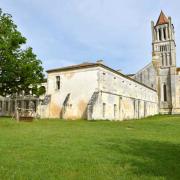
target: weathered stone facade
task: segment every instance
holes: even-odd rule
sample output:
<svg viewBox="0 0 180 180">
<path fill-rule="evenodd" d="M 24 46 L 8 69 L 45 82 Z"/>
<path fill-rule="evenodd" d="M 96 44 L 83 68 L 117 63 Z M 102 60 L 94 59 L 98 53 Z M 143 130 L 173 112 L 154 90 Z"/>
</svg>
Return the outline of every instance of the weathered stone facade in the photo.
<svg viewBox="0 0 180 180">
<path fill-rule="evenodd" d="M 179 68 L 176 67 L 176 49 L 175 36 L 174 27 L 171 21 L 171 17 L 166 17 L 162 11 L 156 24 L 156 26 L 152 20 L 151 26 L 152 30 L 152 62 L 147 66 L 141 70 L 136 74 L 135 74 L 133 78 L 142 83 L 157 90 L 158 95 L 159 111 L 162 114 L 173 114 L 180 113 L 180 83 Z"/>
<path fill-rule="evenodd" d="M 48 71 L 47 94 L 51 95 L 51 101 L 47 104 L 41 107 L 43 113 L 41 114 L 45 117 L 55 118 L 72 119 L 86 119 L 90 120 L 95 119 L 99 119 L 120 120 L 145 117 L 148 116 L 153 115 L 158 113 L 158 99 L 156 91 L 108 67 L 100 63 L 84 63 L 84 64 L 57 69 L 52 70 Z"/>
<path fill-rule="evenodd" d="M 152 31 L 152 60 L 149 64 L 134 75 L 127 76 L 106 66 L 100 60 L 96 63 L 84 63 L 77 65 L 60 68 L 47 71 L 46 95 L 43 101 L 38 101 L 37 114 L 42 118 L 82 119 L 95 120 L 93 119 L 110 120 L 115 120 L 136 119 L 153 115 L 160 113 L 165 114 L 169 114 L 180 113 L 180 68 L 176 68 L 176 48 L 174 30 L 170 16 L 168 19 L 162 11 L 155 26 L 154 22 L 151 23 Z M 0 100 L 0 111 L 3 112 L 5 107 L 11 109 L 11 105 L 3 106 L 1 102 L 5 102 L 7 100 Z M 8 113 L 4 113 L 6 116 Z"/>
</svg>

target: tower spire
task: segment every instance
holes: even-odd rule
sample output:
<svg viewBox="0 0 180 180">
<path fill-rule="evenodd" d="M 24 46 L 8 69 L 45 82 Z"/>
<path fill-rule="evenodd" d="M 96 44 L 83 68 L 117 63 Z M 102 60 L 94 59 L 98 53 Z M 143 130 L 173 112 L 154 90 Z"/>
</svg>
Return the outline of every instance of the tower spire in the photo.
<svg viewBox="0 0 180 180">
<path fill-rule="evenodd" d="M 169 24 L 167 23 L 169 22 L 167 17 L 165 15 L 163 11 L 161 9 L 161 12 L 159 16 L 158 20 L 156 24 L 156 26 L 165 24 Z"/>
</svg>

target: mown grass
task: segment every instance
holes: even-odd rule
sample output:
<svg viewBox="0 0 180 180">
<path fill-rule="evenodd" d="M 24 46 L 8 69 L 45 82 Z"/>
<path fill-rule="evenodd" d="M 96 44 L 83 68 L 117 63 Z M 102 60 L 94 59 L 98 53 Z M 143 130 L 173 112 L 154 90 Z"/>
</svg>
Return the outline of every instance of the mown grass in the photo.
<svg viewBox="0 0 180 180">
<path fill-rule="evenodd" d="M 98 179 L 102 180 L 107 179 L 166 179 L 180 179 L 180 116 L 156 116 L 140 120 L 134 120 L 121 122 L 97 121 L 87 122 L 89 121 L 74 121 L 52 120 L 45 120 L 35 121 L 31 123 L 17 123 L 7 118 L 0 118 L 0 180 L 17 179 L 64 179 Z"/>
</svg>

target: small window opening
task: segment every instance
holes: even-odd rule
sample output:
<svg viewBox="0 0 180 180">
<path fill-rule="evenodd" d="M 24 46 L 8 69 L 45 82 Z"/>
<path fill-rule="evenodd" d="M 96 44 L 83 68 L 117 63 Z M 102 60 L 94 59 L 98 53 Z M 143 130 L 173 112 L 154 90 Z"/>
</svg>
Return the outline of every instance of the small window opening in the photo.
<svg viewBox="0 0 180 180">
<path fill-rule="evenodd" d="M 163 86 L 164 99 L 165 103 L 167 100 L 167 88 L 165 83 Z"/>
<path fill-rule="evenodd" d="M 114 104 L 114 118 L 116 118 L 117 114 L 117 106 L 118 105 Z"/>
<path fill-rule="evenodd" d="M 157 30 L 159 31 L 159 39 L 161 42 L 162 38 L 161 33 L 161 29 Z"/>
<path fill-rule="evenodd" d="M 56 89 L 59 90 L 60 88 L 60 76 L 56 76 Z"/>
<path fill-rule="evenodd" d="M 105 118 L 106 105 L 106 103 L 103 103 L 103 118 Z"/>
</svg>

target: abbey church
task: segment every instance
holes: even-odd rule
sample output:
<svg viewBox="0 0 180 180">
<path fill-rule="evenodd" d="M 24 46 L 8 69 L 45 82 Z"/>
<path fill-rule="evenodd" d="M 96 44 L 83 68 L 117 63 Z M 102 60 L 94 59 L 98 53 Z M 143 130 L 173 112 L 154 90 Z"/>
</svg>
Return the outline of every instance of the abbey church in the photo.
<svg viewBox="0 0 180 180">
<path fill-rule="evenodd" d="M 44 85 L 46 88 L 46 94 L 41 97 L 33 97 L 33 99 L 35 110 L 37 116 L 43 118 L 79 119 L 85 119 L 92 120 L 96 119 L 101 120 L 116 120 L 137 119 L 161 113 L 162 114 L 180 114 L 180 68 L 176 68 L 176 52 L 175 33 L 171 18 L 166 16 L 162 11 L 156 23 L 151 22 L 152 36 L 152 61 L 145 67 L 133 75 L 126 75 L 105 65 L 103 61 L 100 60 L 95 63 L 85 62 L 81 64 L 65 67 L 47 70 L 47 81 Z M 9 115 L 13 114 L 16 107 L 24 107 L 28 108 L 28 106 L 32 100 L 24 97 L 19 98 L 17 103 L 14 103 L 11 98 L 0 98 L 0 115 Z"/>
<path fill-rule="evenodd" d="M 157 91 L 158 99 L 158 109 L 159 113 L 166 114 L 171 114 L 180 113 L 180 75 L 179 77 L 180 72 L 180 68 L 176 68 L 176 49 L 175 34 L 174 27 L 172 23 L 171 17 L 166 17 L 162 11 L 156 24 L 153 22 L 151 22 L 152 34 L 152 62 L 145 67 L 136 74 L 133 78 L 142 83 L 147 85 L 151 87 Z"/>
</svg>

